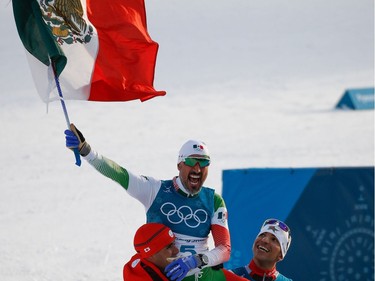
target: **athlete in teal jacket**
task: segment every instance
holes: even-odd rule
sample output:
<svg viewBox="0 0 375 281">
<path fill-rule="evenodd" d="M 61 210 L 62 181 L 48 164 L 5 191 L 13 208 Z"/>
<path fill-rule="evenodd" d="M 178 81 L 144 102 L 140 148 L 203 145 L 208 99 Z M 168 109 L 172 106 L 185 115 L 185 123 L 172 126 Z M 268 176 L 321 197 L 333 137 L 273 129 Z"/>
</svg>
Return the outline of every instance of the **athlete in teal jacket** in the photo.
<svg viewBox="0 0 375 281">
<path fill-rule="evenodd" d="M 120 184 L 127 192 L 131 196 L 135 198 L 143 204 L 146 210 L 147 222 L 156 222 L 161 223 L 171 228 L 176 237 L 176 245 L 181 253 L 192 254 L 189 258 L 185 258 L 173 263 L 167 270 L 172 280 L 180 280 L 187 275 L 192 277 L 183 280 L 193 280 L 199 276 L 213 276 L 205 280 L 226 280 L 221 270 L 212 270 L 211 267 L 221 264 L 229 260 L 231 247 L 230 238 L 227 222 L 227 210 L 223 198 L 212 189 L 203 186 L 208 174 L 208 169 L 210 162 L 209 152 L 205 143 L 195 140 L 189 140 L 181 147 L 178 157 L 177 166 L 179 171 L 179 175 L 170 180 L 160 180 L 152 177 L 136 175 L 93 150 L 85 140 L 81 132 L 72 124 L 70 130 L 66 130 L 66 146 L 70 148 L 78 148 L 83 158 L 102 174 Z M 208 237 L 211 232 L 214 241 L 215 247 L 209 251 L 208 242 Z"/>
</svg>

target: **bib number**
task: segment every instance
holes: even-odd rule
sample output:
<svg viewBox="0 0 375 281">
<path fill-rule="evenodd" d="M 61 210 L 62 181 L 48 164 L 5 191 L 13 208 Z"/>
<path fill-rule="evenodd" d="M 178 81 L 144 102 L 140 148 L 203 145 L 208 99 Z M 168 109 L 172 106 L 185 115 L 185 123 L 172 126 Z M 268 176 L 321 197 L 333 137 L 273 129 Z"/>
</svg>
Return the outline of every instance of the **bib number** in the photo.
<svg viewBox="0 0 375 281">
<path fill-rule="evenodd" d="M 194 255 L 195 253 L 196 255 L 195 246 L 193 245 L 181 245 L 180 250 L 182 252 L 189 252 Z"/>
</svg>

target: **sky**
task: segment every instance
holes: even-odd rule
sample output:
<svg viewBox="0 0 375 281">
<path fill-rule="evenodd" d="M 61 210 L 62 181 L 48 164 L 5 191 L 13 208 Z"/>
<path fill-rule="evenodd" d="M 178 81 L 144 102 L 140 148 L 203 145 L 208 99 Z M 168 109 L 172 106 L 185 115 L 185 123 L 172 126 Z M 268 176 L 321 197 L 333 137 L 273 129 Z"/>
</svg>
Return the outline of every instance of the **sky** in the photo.
<svg viewBox="0 0 375 281">
<path fill-rule="evenodd" d="M 165 90 L 168 94 L 145 102 L 107 103 L 66 101 L 70 119 L 81 131 L 94 149 L 135 173 L 166 179 L 177 175 L 176 161 L 179 148 L 188 139 L 200 139 L 207 142 L 212 160 L 206 185 L 222 193 L 222 170 L 258 167 L 340 167 L 374 166 L 374 110 L 335 110 L 336 106 L 346 89 L 374 87 L 374 2 L 369 0 L 352 0 L 256 1 L 252 0 L 214 1 L 162 1 L 146 1 L 149 34 L 159 45 L 154 85 L 157 90 Z M 145 221 L 144 208 L 114 182 L 103 177 L 85 162 L 79 168 L 74 163 L 74 156 L 65 146 L 66 123 L 59 103 L 43 104 L 35 89 L 24 51 L 16 30 L 10 0 L 0 0 L 0 119 L 2 131 L 0 139 L 0 177 L 0 274 L 5 281 L 47 281 L 122 280 L 122 266 L 134 253 L 132 242 L 135 231 Z"/>
</svg>

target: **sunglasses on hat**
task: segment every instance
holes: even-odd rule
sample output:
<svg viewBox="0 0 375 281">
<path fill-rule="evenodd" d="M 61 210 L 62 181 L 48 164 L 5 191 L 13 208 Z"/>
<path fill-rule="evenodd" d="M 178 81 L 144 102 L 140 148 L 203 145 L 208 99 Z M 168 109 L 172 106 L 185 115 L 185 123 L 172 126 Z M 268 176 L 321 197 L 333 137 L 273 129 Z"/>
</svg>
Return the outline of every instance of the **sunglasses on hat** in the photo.
<svg viewBox="0 0 375 281">
<path fill-rule="evenodd" d="M 185 165 L 190 166 L 188 167 L 193 167 L 198 163 L 201 168 L 206 167 L 210 165 L 210 159 L 198 158 L 186 157 L 183 161 Z"/>
<path fill-rule="evenodd" d="M 290 234 L 290 228 L 283 222 L 279 220 L 275 219 L 269 219 L 264 222 L 262 227 L 266 226 L 267 225 L 278 225 L 280 228 L 281 229 L 286 232 Z"/>
</svg>

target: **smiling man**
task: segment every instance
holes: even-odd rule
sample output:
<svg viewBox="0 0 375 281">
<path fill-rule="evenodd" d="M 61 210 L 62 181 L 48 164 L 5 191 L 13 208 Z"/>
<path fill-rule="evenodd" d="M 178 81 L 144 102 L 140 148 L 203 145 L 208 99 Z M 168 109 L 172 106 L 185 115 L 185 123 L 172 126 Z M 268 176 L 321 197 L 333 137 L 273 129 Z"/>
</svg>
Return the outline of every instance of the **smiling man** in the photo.
<svg viewBox="0 0 375 281">
<path fill-rule="evenodd" d="M 284 259 L 287 252 L 290 246 L 291 240 L 291 232 L 289 227 L 283 222 L 277 219 L 267 219 L 263 224 L 258 235 L 254 241 L 252 250 L 253 252 L 253 257 L 249 264 L 245 266 L 233 269 L 233 272 L 238 275 L 253 281 L 292 281 L 288 278 L 279 273 L 276 268 L 276 264 L 280 261 Z"/>
<path fill-rule="evenodd" d="M 175 244 L 178 249 L 184 256 L 171 263 L 166 269 L 166 275 L 172 280 L 194 280 L 199 277 L 199 280 L 227 280 L 223 270 L 216 270 L 212 268 L 229 260 L 231 247 L 227 219 L 227 210 L 223 199 L 214 189 L 203 186 L 208 174 L 208 170 L 211 163 L 210 154 L 205 143 L 198 140 L 190 140 L 183 144 L 178 155 L 177 166 L 179 175 L 169 180 L 161 180 L 146 176 L 136 175 L 118 164 L 94 151 L 77 128 L 72 123 L 70 129 L 65 131 L 66 139 L 66 146 L 71 149 L 77 148 L 84 159 L 103 175 L 117 182 L 126 190 L 128 194 L 142 203 L 146 211 L 147 222 L 162 223 L 171 229 L 176 237 Z M 214 241 L 214 247 L 209 250 L 208 239 L 210 232 Z"/>
<path fill-rule="evenodd" d="M 134 247 L 137 253 L 125 264 L 123 271 L 123 277 L 124 281 L 150 281 L 154 280 L 163 281 L 170 281 L 165 275 L 164 272 L 165 267 L 169 264 L 168 260 L 176 258 L 178 250 L 175 246 L 175 237 L 172 231 L 167 227 L 162 224 L 156 223 L 148 223 L 141 226 L 137 231 L 134 237 Z"/>
</svg>

